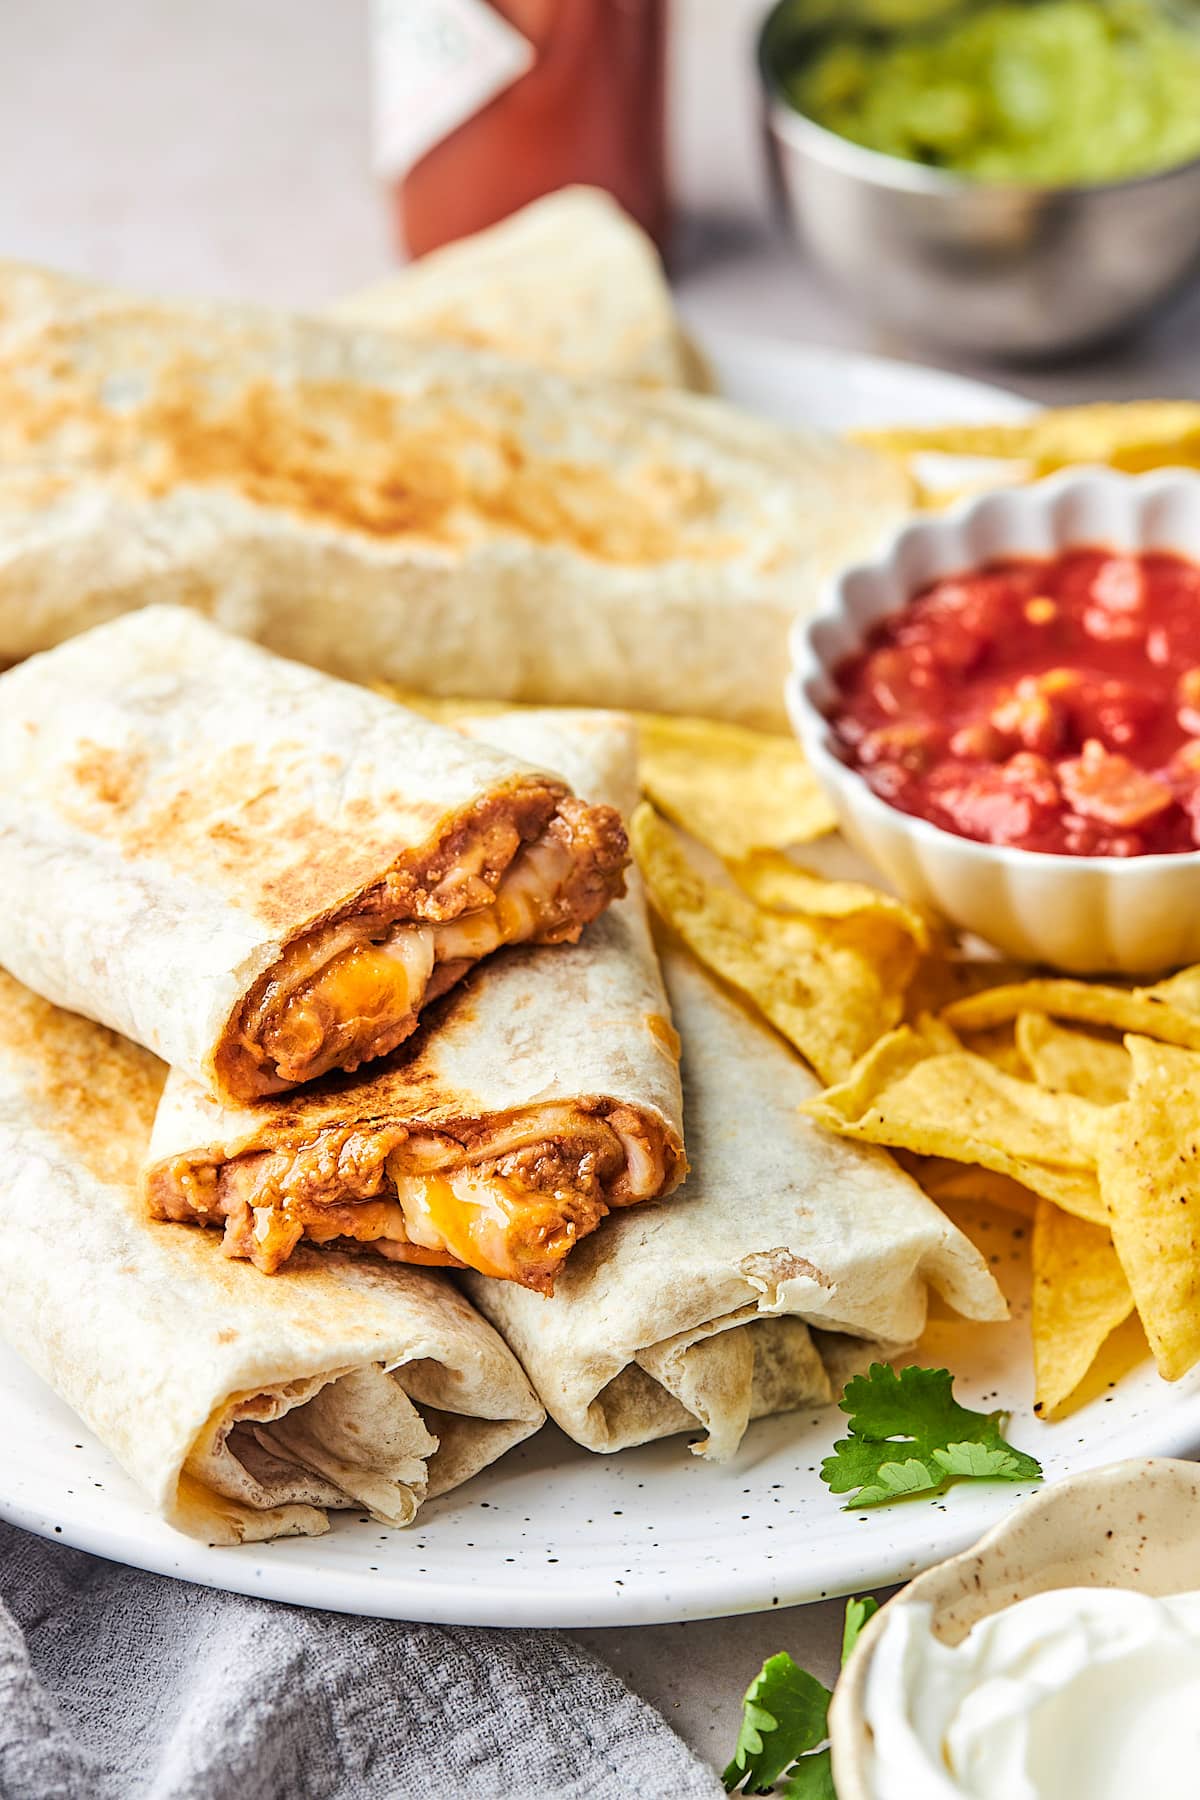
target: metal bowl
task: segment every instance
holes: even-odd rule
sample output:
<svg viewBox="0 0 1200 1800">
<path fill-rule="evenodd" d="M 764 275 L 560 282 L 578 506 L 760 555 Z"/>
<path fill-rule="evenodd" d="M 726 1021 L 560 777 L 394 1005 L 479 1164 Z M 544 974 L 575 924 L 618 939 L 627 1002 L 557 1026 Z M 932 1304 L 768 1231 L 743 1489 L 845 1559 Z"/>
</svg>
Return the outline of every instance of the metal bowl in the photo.
<svg viewBox="0 0 1200 1800">
<path fill-rule="evenodd" d="M 1075 186 L 993 185 L 863 148 L 815 123 L 788 103 L 776 76 L 781 22 L 788 0 L 780 0 L 764 21 L 758 49 L 766 143 L 777 202 L 818 263 L 875 319 L 918 341 L 978 355 L 1027 360 L 1078 351 L 1114 336 L 1149 314 L 1200 266 L 1200 157 L 1140 179 Z"/>
</svg>

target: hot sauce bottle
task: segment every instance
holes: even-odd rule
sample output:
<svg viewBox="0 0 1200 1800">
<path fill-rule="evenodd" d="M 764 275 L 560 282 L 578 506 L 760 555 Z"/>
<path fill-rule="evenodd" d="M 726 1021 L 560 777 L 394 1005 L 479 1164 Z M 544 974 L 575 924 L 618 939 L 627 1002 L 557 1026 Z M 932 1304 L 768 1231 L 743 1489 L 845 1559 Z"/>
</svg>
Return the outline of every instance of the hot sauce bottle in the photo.
<svg viewBox="0 0 1200 1800">
<path fill-rule="evenodd" d="M 585 183 L 605 188 L 661 245 L 665 235 L 664 109 L 666 0 L 375 0 L 372 17 L 377 161 L 393 183 L 398 232 L 410 256 L 491 225 L 531 201 L 566 184 Z"/>
</svg>

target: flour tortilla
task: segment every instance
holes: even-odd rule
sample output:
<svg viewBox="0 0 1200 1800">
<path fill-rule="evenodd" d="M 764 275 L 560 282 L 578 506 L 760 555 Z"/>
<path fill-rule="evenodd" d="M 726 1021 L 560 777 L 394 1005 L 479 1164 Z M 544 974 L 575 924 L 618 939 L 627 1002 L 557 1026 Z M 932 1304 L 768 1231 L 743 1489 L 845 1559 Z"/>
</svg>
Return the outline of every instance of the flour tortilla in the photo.
<svg viewBox="0 0 1200 1800">
<path fill-rule="evenodd" d="M 659 258 L 651 240 L 607 193 L 577 185 L 538 199 L 499 224 L 432 253 L 379 282 L 324 309 L 325 315 L 347 323 L 396 331 L 406 336 L 488 350 L 571 375 L 676 387 L 707 387 L 700 358 L 682 334 Z"/>
<path fill-rule="evenodd" d="M 217 1086 L 243 1001 L 287 945 L 377 883 L 401 853 L 441 839 L 458 815 L 486 797 L 548 780 L 517 759 L 409 712 L 380 696 L 276 658 L 179 608 L 153 608 L 104 626 L 0 677 L 0 963 L 41 995 L 120 1031 L 208 1086 Z"/>
<path fill-rule="evenodd" d="M 462 1277 L 465 1289 L 518 1355 L 552 1418 L 578 1443 L 603 1453 L 687 1430 L 703 1434 L 691 1448 L 718 1461 L 733 1454 L 751 1418 L 835 1396 L 848 1372 L 874 1354 L 889 1355 L 912 1344 L 923 1329 L 930 1286 L 968 1319 L 1001 1320 L 1007 1308 L 984 1260 L 964 1236 L 886 1155 L 827 1136 L 795 1109 L 818 1085 L 780 1039 L 721 990 L 680 945 L 661 945 L 673 1014 L 682 1038 L 685 1116 L 691 1173 L 672 1200 L 614 1217 L 574 1252 L 550 1300 L 471 1273 Z"/>
<path fill-rule="evenodd" d="M 683 1171 L 683 1123 L 677 1047 L 639 880 L 631 870 L 627 895 L 588 927 L 578 944 L 507 951 L 483 963 L 449 996 L 411 1045 L 350 1077 L 337 1077 L 249 1106 L 225 1106 L 194 1081 L 173 1071 L 164 1090 L 149 1150 L 147 1165 L 218 1162 L 255 1150 L 293 1148 L 326 1127 L 352 1123 L 397 1123 L 453 1133 L 463 1122 L 499 1120 L 529 1107 L 615 1101 L 663 1128 L 672 1187 Z M 620 715 L 535 711 L 464 722 L 462 730 L 513 755 L 537 759 L 569 781 L 584 781 L 596 797 L 628 815 L 637 798 L 634 722 Z"/>
<path fill-rule="evenodd" d="M 460 1484 L 538 1428 L 544 1415 L 511 1353 L 454 1287 L 431 1274 L 342 1257 L 300 1257 L 285 1279 L 267 1282 L 246 1265 L 231 1262 L 210 1235 L 144 1219 L 137 1177 L 166 1070 L 152 1056 L 108 1031 L 53 1007 L 0 973 L 0 1333 L 111 1450 L 162 1516 L 182 1530 L 218 1545 L 325 1531 L 330 1509 L 353 1507 L 391 1525 L 408 1524 L 424 1499 Z"/>
<path fill-rule="evenodd" d="M 188 605 L 284 654 L 340 675 L 438 694 L 693 713 L 782 729 L 788 629 L 832 569 L 865 554 L 909 506 L 908 478 L 886 457 L 810 430 L 788 431 L 703 396 L 571 378 L 454 345 L 410 342 L 397 334 L 234 307 L 152 303 L 10 263 L 0 266 L 0 662 L 26 656 L 105 618 L 157 600 Z"/>
</svg>

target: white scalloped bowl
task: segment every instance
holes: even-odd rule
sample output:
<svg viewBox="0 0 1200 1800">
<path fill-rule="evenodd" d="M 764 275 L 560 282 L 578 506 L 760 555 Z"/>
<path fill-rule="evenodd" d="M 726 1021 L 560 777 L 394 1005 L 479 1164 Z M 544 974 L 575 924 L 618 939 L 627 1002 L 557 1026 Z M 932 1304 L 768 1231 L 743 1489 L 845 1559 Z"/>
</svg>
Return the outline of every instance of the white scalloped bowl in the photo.
<svg viewBox="0 0 1200 1800">
<path fill-rule="evenodd" d="M 840 755 L 827 720 L 838 695 L 835 671 L 862 647 L 871 628 L 935 580 L 1008 556 L 1052 556 L 1071 547 L 1098 545 L 1124 552 L 1168 550 L 1200 562 L 1200 475 L 1178 470 L 1131 477 L 1104 468 L 1068 471 L 1028 486 L 1002 489 L 906 524 L 886 542 L 875 560 L 846 569 L 829 584 L 818 613 L 793 627 L 787 701 L 792 724 L 849 840 L 875 864 L 900 895 L 977 934 L 1011 956 L 1076 973 L 1151 973 L 1200 960 L 1200 851 L 1126 858 L 1056 855 L 971 840 L 898 810 L 874 792 Z"/>
<path fill-rule="evenodd" d="M 872 1655 L 892 1610 L 914 1603 L 930 1604 L 932 1632 L 946 1644 L 958 1644 L 977 1621 L 1032 1595 L 1067 1586 L 1124 1587 L 1155 1596 L 1200 1589 L 1200 1466 L 1180 1460 L 1149 1459 L 1122 1462 L 1054 1482 L 1020 1503 L 972 1549 L 933 1567 L 910 1583 L 868 1623 L 837 1684 L 829 1716 L 834 1774 L 839 1800 L 875 1800 L 878 1792 L 872 1734 L 865 1715 L 865 1694 Z"/>
</svg>

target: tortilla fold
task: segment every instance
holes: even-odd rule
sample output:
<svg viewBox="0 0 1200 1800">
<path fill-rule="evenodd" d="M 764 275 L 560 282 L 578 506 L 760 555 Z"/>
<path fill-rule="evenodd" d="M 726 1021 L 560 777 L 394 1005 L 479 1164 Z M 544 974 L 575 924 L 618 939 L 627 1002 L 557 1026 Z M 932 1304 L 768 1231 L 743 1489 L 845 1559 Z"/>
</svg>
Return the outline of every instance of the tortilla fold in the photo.
<svg viewBox="0 0 1200 1800">
<path fill-rule="evenodd" d="M 411 690 L 528 702 L 679 711 L 786 729 L 782 692 L 789 628 L 834 568 L 863 555 L 909 508 L 910 482 L 894 461 L 814 431 L 786 430 L 704 396 L 566 376 L 456 345 L 413 342 L 396 333 L 228 306 L 163 304 L 11 264 L 0 266 L 0 663 L 32 654 L 103 619 L 155 601 L 188 605 L 283 654 L 359 681 L 389 681 Z"/>
<path fill-rule="evenodd" d="M 622 887 L 627 840 L 615 810 L 576 799 L 561 779 L 359 689 L 271 655 L 179 608 L 153 608 L 101 627 L 0 677 L 0 963 L 39 994 L 120 1031 L 229 1099 L 276 1092 L 389 1052 L 415 1029 L 422 1009 L 501 943 L 570 941 Z"/>
<path fill-rule="evenodd" d="M 684 1100 L 691 1171 L 672 1201 L 614 1217 L 571 1257 L 550 1300 L 472 1273 L 462 1277 L 465 1290 L 515 1350 L 551 1416 L 581 1446 L 605 1453 L 686 1430 L 704 1434 L 691 1448 L 719 1460 L 734 1453 L 750 1418 L 834 1397 L 855 1361 L 909 1347 L 923 1331 L 929 1286 L 967 1318 L 994 1320 L 1007 1316 L 1003 1299 L 980 1253 L 886 1154 L 826 1135 L 796 1109 L 818 1084 L 773 1031 L 739 1007 L 679 945 L 661 945 L 671 1007 L 683 1041 Z"/>
<path fill-rule="evenodd" d="M 193 1080 L 172 1072 L 156 1120 L 147 1171 L 148 1202 L 156 1215 L 223 1228 L 225 1248 L 272 1274 L 302 1241 L 357 1245 L 389 1258 L 467 1266 L 544 1291 L 552 1287 L 568 1254 L 608 1213 L 668 1194 L 685 1173 L 677 1043 L 636 875 L 628 892 L 572 945 L 511 950 L 482 964 L 436 1007 L 410 1043 L 353 1076 L 335 1076 L 282 1096 L 239 1107 L 224 1106 Z M 636 741 L 633 722 L 618 715 L 535 712 L 488 717 L 463 728 L 507 751 L 540 761 L 622 810 L 636 797 Z"/>
<path fill-rule="evenodd" d="M 661 264 L 652 241 L 605 191 L 576 185 L 545 196 L 495 225 L 426 255 L 370 287 L 324 307 L 324 315 L 348 323 L 397 331 L 405 336 L 489 350 L 574 375 L 679 387 L 706 387 L 702 362 L 681 331 Z"/>
<path fill-rule="evenodd" d="M 164 1518 L 182 1530 L 219 1545 L 325 1531 L 330 1509 L 353 1507 L 393 1526 L 409 1523 L 424 1498 L 456 1486 L 537 1429 L 545 1416 L 511 1353 L 453 1285 L 423 1272 L 343 1257 L 302 1256 L 284 1281 L 264 1283 L 249 1267 L 228 1260 L 210 1235 L 146 1220 L 138 1177 L 165 1071 L 150 1054 L 91 1022 L 58 1010 L 0 973 L 0 1329 L 8 1342 L 106 1444 Z"/>
</svg>

